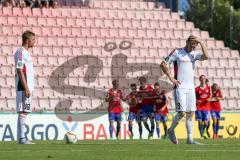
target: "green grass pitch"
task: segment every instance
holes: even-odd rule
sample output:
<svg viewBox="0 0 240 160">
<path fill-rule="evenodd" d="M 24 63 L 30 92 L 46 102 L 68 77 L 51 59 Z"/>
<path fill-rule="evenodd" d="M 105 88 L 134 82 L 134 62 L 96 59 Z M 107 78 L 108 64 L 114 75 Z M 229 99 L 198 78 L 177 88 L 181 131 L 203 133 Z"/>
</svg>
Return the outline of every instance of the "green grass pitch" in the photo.
<svg viewBox="0 0 240 160">
<path fill-rule="evenodd" d="M 176 145 L 172 144 L 169 140 L 126 140 L 98 141 L 78 141 L 77 144 L 71 145 L 64 144 L 64 141 L 36 141 L 36 145 L 19 145 L 15 142 L 0 142 L 0 160 L 149 160 L 196 160 L 240 160 L 240 143 L 239 139 L 227 139 L 214 141 L 210 139 L 208 140 L 198 140 L 205 145 L 187 145 L 185 140 L 180 140 L 180 144 Z"/>
</svg>

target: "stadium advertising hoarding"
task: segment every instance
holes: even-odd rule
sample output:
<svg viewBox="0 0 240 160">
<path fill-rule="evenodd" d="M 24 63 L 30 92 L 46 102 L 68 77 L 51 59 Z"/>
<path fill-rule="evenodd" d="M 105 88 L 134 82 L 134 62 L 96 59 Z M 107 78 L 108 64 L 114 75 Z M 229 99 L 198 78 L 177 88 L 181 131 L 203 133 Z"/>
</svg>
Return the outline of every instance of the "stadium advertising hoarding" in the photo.
<svg viewBox="0 0 240 160">
<path fill-rule="evenodd" d="M 29 139 L 36 140 L 63 140 L 64 134 L 69 131 L 73 131 L 77 136 L 79 140 L 105 140 L 109 138 L 109 130 L 108 132 L 109 125 L 107 113 L 97 118 L 91 120 L 85 121 L 72 121 L 71 115 L 67 116 L 67 121 L 60 120 L 55 114 L 30 114 L 27 119 L 26 134 Z M 239 113 L 223 113 L 222 115 L 221 126 L 219 134 L 222 138 L 240 138 L 240 118 Z M 17 114 L 2 114 L 0 121 L 0 141 L 13 141 L 17 140 Z M 127 114 L 123 114 L 123 121 L 121 131 L 121 139 L 129 139 L 130 134 L 128 130 Z M 186 138 L 186 132 L 184 119 L 177 128 L 176 133 L 179 138 Z M 134 139 L 138 139 L 138 127 L 135 122 L 133 132 L 134 130 Z M 197 121 L 195 121 L 195 128 L 194 137 L 199 139 L 199 132 L 197 126 Z M 173 114 L 169 114 L 168 119 L 168 126 L 170 126 L 171 121 L 173 117 Z M 148 136 L 147 131 L 143 128 L 143 136 L 144 140 Z M 163 129 L 161 125 L 161 134 L 163 134 Z M 154 134 L 154 138 L 158 138 L 155 132 Z M 210 133 L 212 133 L 212 127 L 210 127 Z"/>
</svg>

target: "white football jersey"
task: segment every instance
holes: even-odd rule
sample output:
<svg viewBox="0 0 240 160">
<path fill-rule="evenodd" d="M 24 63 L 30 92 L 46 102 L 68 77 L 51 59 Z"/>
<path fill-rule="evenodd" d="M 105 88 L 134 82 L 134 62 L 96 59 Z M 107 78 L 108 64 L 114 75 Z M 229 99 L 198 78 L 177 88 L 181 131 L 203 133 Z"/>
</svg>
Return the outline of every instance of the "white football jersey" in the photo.
<svg viewBox="0 0 240 160">
<path fill-rule="evenodd" d="M 15 73 L 16 90 L 18 91 L 22 91 L 24 90 L 22 85 L 21 84 L 19 80 L 19 77 L 17 73 L 17 69 L 22 69 L 26 79 L 27 80 L 27 84 L 30 91 L 33 91 L 34 89 L 34 71 L 32 59 L 29 52 L 23 47 L 20 47 L 15 53 L 15 57 L 14 55 L 15 61 L 15 65 L 16 71 L 15 69 L 16 75 Z"/>
<path fill-rule="evenodd" d="M 169 65 L 173 62 L 174 64 L 174 75 L 175 79 L 179 80 L 181 83 L 178 88 L 190 89 L 194 89 L 194 73 L 195 63 L 197 60 L 201 60 L 202 55 L 203 54 L 197 51 L 193 51 L 189 53 L 188 53 L 183 49 L 185 48 L 178 48 L 180 49 L 176 49 L 169 55 L 164 59 L 164 62 Z"/>
</svg>

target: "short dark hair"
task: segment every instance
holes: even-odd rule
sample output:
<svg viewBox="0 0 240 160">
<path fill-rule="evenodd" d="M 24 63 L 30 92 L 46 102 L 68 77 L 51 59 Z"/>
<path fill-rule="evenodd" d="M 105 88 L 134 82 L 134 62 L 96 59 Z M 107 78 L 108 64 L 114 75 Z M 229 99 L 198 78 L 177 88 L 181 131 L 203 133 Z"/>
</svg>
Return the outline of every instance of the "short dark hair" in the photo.
<svg viewBox="0 0 240 160">
<path fill-rule="evenodd" d="M 31 31 L 28 30 L 24 32 L 22 36 L 22 42 L 23 44 L 27 41 L 26 40 L 30 39 L 31 36 L 35 36 L 35 33 Z"/>
<path fill-rule="evenodd" d="M 130 84 L 130 87 L 136 87 L 138 86 L 134 83 Z"/>
<path fill-rule="evenodd" d="M 202 76 L 207 77 L 206 76 L 202 74 L 202 75 L 201 74 L 199 78 L 204 77 Z"/>
<path fill-rule="evenodd" d="M 113 85 L 117 82 L 120 82 L 116 79 L 112 81 L 112 85 Z"/>
<path fill-rule="evenodd" d="M 142 76 L 139 78 L 139 81 L 143 81 L 146 82 L 147 81 L 146 77 Z"/>
</svg>

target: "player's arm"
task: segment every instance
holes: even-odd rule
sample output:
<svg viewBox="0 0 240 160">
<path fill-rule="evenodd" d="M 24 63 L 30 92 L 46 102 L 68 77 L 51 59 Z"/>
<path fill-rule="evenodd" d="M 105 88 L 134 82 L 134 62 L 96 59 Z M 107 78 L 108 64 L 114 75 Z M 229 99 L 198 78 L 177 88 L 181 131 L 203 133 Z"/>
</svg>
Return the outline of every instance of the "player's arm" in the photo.
<svg viewBox="0 0 240 160">
<path fill-rule="evenodd" d="M 164 111 L 170 103 L 170 99 L 171 101 L 170 97 L 168 97 L 166 96 L 165 100 L 165 104 L 161 109 L 161 111 Z"/>
<path fill-rule="evenodd" d="M 168 66 L 170 64 L 174 61 L 173 55 L 175 51 L 175 48 L 170 54 L 169 56 L 168 56 L 161 62 L 160 67 L 165 74 L 166 74 L 169 79 L 173 84 L 174 86 L 178 87 L 180 85 L 180 81 L 176 80 L 171 74 Z"/>
<path fill-rule="evenodd" d="M 219 101 L 224 99 L 222 95 L 222 92 L 219 88 L 220 96 L 217 97 L 218 102 Z"/>
<path fill-rule="evenodd" d="M 197 41 L 200 46 L 202 51 L 202 55 L 200 60 L 203 61 L 208 59 L 209 57 L 207 49 L 205 45 L 199 40 L 197 40 Z"/>
<path fill-rule="evenodd" d="M 21 68 L 17 68 L 17 73 L 19 77 L 19 80 L 24 89 L 25 93 L 26 98 L 27 97 L 30 97 L 30 91 L 27 85 L 27 82 L 23 72 Z"/>
<path fill-rule="evenodd" d="M 105 97 L 105 101 L 108 102 L 110 101 L 110 98 L 109 93 L 108 91 Z"/>
</svg>

